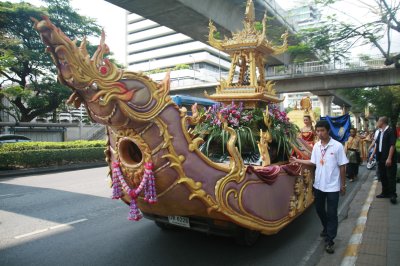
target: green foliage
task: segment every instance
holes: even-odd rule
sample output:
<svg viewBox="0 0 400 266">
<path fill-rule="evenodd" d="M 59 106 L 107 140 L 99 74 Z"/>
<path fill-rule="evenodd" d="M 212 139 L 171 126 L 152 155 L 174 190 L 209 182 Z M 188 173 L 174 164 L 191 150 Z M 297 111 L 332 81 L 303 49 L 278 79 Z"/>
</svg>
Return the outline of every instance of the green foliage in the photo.
<svg viewBox="0 0 400 266">
<path fill-rule="evenodd" d="M 215 31 L 213 34 L 213 37 L 218 40 L 219 40 L 223 39 L 221 37 L 221 33 L 219 31 Z"/>
<path fill-rule="evenodd" d="M 307 62 L 311 60 L 315 57 L 314 53 L 313 48 L 308 45 L 304 43 L 300 43 L 296 45 L 292 45 L 288 46 L 287 52 L 291 54 L 294 63 L 300 63 Z"/>
<path fill-rule="evenodd" d="M 0 151 L 0 169 L 32 168 L 39 167 L 45 167 L 55 165 L 63 165 L 72 163 L 100 161 L 104 160 L 104 147 L 93 147 L 91 148 L 67 149 L 48 150 L 50 149 L 38 150 L 24 150 L 20 151 L 4 152 Z"/>
<path fill-rule="evenodd" d="M 349 99 L 354 104 L 351 110 L 358 112 L 363 112 L 367 106 L 369 107 L 371 112 L 378 116 L 385 116 L 389 117 L 394 127 L 399 119 L 400 109 L 400 86 L 381 86 L 383 87 L 372 88 L 368 88 L 350 89 L 352 90 L 345 89 L 339 90 L 339 93 Z"/>
<path fill-rule="evenodd" d="M 258 21 L 257 20 L 254 24 L 254 27 L 256 31 L 262 32 L 263 28 L 263 26 L 262 22 Z"/>
<path fill-rule="evenodd" d="M 27 122 L 38 116 L 55 110 L 68 96 L 70 92 L 68 88 L 57 83 L 56 70 L 49 55 L 45 53 L 45 46 L 40 39 L 39 35 L 32 27 L 33 23 L 30 18 L 40 19 L 43 15 L 47 16 L 71 38 L 83 39 L 84 36 L 99 36 L 101 29 L 92 19 L 79 15 L 70 5 L 68 0 L 42 0 L 48 7 L 37 7 L 25 2 L 18 3 L 0 2 L 0 58 L 0 76 L 3 82 L 0 96 L 7 98 L 11 102 L 12 108 L 4 110 L 12 114 L 18 121 Z M 89 45 L 88 50 L 92 52 L 97 48 Z"/>
<path fill-rule="evenodd" d="M 397 50 L 394 54 L 392 50 L 393 45 L 391 45 L 393 41 L 392 36 L 397 36 L 400 31 L 400 6 L 398 1 L 393 1 L 383 0 L 366 2 L 362 0 L 358 0 L 353 3 L 362 8 L 369 11 L 366 15 L 366 19 L 354 20 L 354 14 L 347 13 L 344 9 L 340 17 L 335 14 L 329 17 L 327 22 L 317 31 L 318 35 L 322 40 L 326 39 L 329 47 L 334 47 L 339 55 L 342 55 L 354 46 L 365 45 L 374 45 L 385 59 L 385 65 L 390 65 L 394 64 L 396 68 L 400 68 L 400 54 Z M 317 4 L 321 4 L 325 6 L 330 6 L 340 1 L 334 0 L 313 0 Z M 343 15 L 348 16 L 345 19 Z"/>
<path fill-rule="evenodd" d="M 35 150 L 44 150 L 49 149 L 53 150 L 62 149 L 75 149 L 84 148 L 97 147 L 101 147 L 105 148 L 107 143 L 103 140 L 88 141 L 84 140 L 76 140 L 78 141 L 60 142 L 29 142 L 11 143 L 0 145 L 0 152 L 12 151 Z"/>
<path fill-rule="evenodd" d="M 177 65 L 172 69 L 175 70 L 190 69 L 190 66 L 187 64 L 179 64 Z"/>
<path fill-rule="evenodd" d="M 149 74 L 166 73 L 164 72 L 178 70 L 190 69 L 190 66 L 186 64 L 179 64 L 177 65 L 173 68 L 161 69 L 157 69 L 146 71 L 145 73 L 149 75 Z"/>
<path fill-rule="evenodd" d="M 104 152 L 106 145 L 106 141 L 81 141 L 63 142 L 34 142 L 12 143 L 0 145 L 0 169 L 32 168 L 39 167 L 43 167 L 55 165 L 62 165 L 76 163 L 99 161 L 104 161 Z"/>
</svg>

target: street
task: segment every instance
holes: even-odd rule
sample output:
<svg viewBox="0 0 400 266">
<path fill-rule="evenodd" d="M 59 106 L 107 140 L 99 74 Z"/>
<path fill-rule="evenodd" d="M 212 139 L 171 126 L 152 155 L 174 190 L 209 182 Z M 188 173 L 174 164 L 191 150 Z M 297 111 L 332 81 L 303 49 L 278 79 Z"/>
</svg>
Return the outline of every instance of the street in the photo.
<svg viewBox="0 0 400 266">
<path fill-rule="evenodd" d="M 138 222 L 127 221 L 128 206 L 117 200 L 111 200 L 106 167 L 92 169 L 0 179 L 0 265 L 212 265 L 315 265 L 323 251 L 318 249 L 321 241 L 319 235 L 321 227 L 313 206 L 275 236 L 262 236 L 253 247 L 245 247 L 236 245 L 233 239 L 203 234 L 182 229 L 162 230 L 151 221 L 144 219 Z M 343 213 L 354 195 L 353 191 L 364 181 L 360 180 L 349 184 L 347 195 L 341 198 L 339 209 Z M 364 177 L 365 167 L 362 165 L 360 177 Z M 344 219 L 342 214 L 338 219 Z"/>
</svg>

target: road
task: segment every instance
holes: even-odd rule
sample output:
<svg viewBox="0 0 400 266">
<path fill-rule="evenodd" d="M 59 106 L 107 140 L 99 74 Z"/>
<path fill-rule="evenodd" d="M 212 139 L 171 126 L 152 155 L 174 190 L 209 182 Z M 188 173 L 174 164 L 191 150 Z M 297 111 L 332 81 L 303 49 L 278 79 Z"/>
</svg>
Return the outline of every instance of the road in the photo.
<svg viewBox="0 0 400 266">
<path fill-rule="evenodd" d="M 232 239 L 183 230 L 161 230 L 151 221 L 144 219 L 138 222 L 127 221 L 128 206 L 117 200 L 110 199 L 111 191 L 108 185 L 107 168 L 101 167 L 92 169 L 35 175 L 5 179 L 0 179 L 0 265 L 190 265 L 315 265 L 322 251 L 319 234 L 321 227 L 313 207 L 309 208 L 305 213 L 276 235 L 270 236 L 262 236 L 253 247 L 237 246 Z M 339 209 L 344 212 L 355 190 L 362 180 L 350 184 L 347 195 L 341 198 Z M 361 167 L 361 174 L 366 168 Z"/>
</svg>

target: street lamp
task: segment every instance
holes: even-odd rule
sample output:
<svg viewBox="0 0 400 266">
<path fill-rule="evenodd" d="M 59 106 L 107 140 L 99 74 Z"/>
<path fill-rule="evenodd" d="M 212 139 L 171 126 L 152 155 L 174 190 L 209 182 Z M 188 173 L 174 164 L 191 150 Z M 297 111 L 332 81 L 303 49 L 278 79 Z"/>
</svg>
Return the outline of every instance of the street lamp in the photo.
<svg viewBox="0 0 400 266">
<path fill-rule="evenodd" d="M 194 57 L 190 54 L 189 57 L 191 57 L 193 61 L 193 79 L 195 83 L 195 68 L 196 62 Z"/>
</svg>

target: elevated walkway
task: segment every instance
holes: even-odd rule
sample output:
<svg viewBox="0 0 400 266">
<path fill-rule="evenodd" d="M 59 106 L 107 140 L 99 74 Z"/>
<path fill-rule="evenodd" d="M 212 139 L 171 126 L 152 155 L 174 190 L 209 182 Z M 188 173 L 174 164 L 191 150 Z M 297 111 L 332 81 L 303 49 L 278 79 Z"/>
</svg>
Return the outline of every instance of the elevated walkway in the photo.
<svg viewBox="0 0 400 266">
<path fill-rule="evenodd" d="M 400 81 L 399 77 L 400 71 L 392 66 L 385 66 L 383 58 L 374 58 L 366 60 L 359 58 L 354 58 L 346 61 L 331 63 L 326 63 L 319 61 L 309 62 L 298 64 L 276 66 L 267 68 L 266 73 L 266 79 L 276 81 L 275 89 L 279 93 L 304 92 L 310 92 L 319 96 L 333 96 L 333 103 L 340 106 L 350 106 L 352 104 L 335 93 L 335 89 L 347 89 L 369 87 L 391 85 L 399 85 Z M 209 76 L 197 75 L 191 79 L 187 78 L 183 80 L 176 79 L 171 81 L 171 92 L 175 93 L 189 93 L 195 96 L 204 96 L 204 91 L 213 92 L 219 83 L 218 80 L 227 78 L 227 73 L 221 72 L 220 75 Z"/>
</svg>

